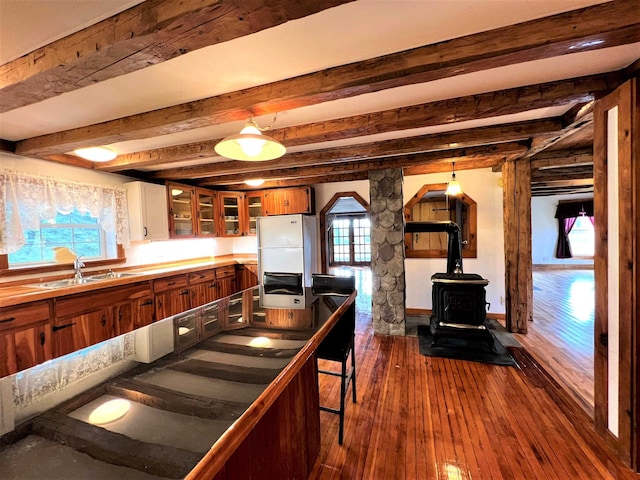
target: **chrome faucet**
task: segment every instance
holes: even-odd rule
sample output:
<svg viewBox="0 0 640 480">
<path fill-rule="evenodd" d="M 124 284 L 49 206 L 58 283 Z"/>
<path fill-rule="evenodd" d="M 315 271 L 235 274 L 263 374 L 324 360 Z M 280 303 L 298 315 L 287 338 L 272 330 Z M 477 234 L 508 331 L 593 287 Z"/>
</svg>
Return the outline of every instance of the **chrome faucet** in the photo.
<svg viewBox="0 0 640 480">
<path fill-rule="evenodd" d="M 83 278 L 81 268 L 85 267 L 85 264 L 79 259 L 84 255 L 81 255 L 76 257 L 73 264 L 75 272 L 74 279 L 79 280 Z"/>
</svg>

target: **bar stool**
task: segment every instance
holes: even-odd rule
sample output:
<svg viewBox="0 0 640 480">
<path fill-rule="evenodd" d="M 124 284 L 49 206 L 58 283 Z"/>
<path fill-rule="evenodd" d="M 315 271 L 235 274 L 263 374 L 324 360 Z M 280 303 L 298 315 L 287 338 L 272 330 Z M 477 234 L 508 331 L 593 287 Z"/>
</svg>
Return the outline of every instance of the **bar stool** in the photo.
<svg viewBox="0 0 640 480">
<path fill-rule="evenodd" d="M 355 304 L 352 304 L 344 313 L 317 349 L 317 359 L 339 362 L 341 366 L 341 372 L 318 369 L 318 373 L 341 377 L 340 400 L 339 409 L 320 405 L 321 410 L 339 415 L 339 445 L 343 444 L 345 402 L 350 383 L 352 388 L 352 401 L 356 404 L 356 373 L 355 350 Z M 344 277 L 322 274 L 313 274 L 312 279 L 312 292 L 321 295 L 350 295 L 355 288 L 355 277 Z M 351 368 L 347 371 L 348 358 L 351 357 Z"/>
</svg>

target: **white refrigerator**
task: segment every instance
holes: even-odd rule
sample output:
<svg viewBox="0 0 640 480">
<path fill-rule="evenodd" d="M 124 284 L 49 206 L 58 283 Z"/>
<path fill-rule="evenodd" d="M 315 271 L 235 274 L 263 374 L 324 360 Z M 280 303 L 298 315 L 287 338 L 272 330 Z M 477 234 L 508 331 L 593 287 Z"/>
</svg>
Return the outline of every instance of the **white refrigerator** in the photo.
<svg viewBox="0 0 640 480">
<path fill-rule="evenodd" d="M 318 259 L 316 217 L 307 215 L 297 214 L 293 215 L 285 215 L 258 217 L 257 222 L 258 262 L 259 284 L 264 284 L 264 273 L 285 274 L 301 274 L 302 287 L 311 285 L 311 274 L 317 272 Z"/>
</svg>

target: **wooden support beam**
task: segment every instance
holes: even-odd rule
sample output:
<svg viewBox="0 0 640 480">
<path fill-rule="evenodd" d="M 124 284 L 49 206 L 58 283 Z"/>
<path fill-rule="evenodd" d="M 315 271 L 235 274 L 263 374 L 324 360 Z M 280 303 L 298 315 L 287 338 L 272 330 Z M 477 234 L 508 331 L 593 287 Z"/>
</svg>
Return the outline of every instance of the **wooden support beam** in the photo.
<svg viewBox="0 0 640 480">
<path fill-rule="evenodd" d="M 569 137 L 586 128 L 591 128 L 593 123 L 593 106 L 594 102 L 591 101 L 575 107 L 568 112 L 565 116 L 565 122 L 566 126 L 557 134 L 549 135 L 543 135 L 533 139 L 531 148 L 527 154 L 529 158 L 549 148 L 553 145 Z"/>
<path fill-rule="evenodd" d="M 282 24 L 290 20 L 301 18 L 353 0 L 317 0 L 313 2 L 301 2 L 293 0 L 273 0 L 267 3 L 227 0 L 223 2 L 219 0 L 156 0 L 143 2 L 125 11 L 54 42 L 17 59 L 0 66 L 0 112 L 5 112 L 160 63 L 204 47 L 224 42 Z"/>
<path fill-rule="evenodd" d="M 283 169 L 278 169 L 261 172 L 261 178 L 273 178 L 294 177 L 298 178 L 362 172 L 374 170 L 382 170 L 386 168 L 399 168 L 433 162 L 438 162 L 440 169 L 444 170 L 445 164 L 453 159 L 461 165 L 470 162 L 474 163 L 475 168 L 484 168 L 488 163 L 492 164 L 507 156 L 522 154 L 526 150 L 526 146 L 519 142 L 510 142 L 500 144 L 415 154 L 416 155 L 401 155 L 361 161 L 343 162 L 317 166 Z M 236 183 L 248 179 L 247 174 L 239 174 L 220 176 L 201 180 L 197 183 L 204 186 L 223 185 L 229 183 Z"/>
<path fill-rule="evenodd" d="M 532 172 L 538 170 L 551 169 L 570 166 L 589 165 L 593 165 L 593 151 L 592 147 L 587 149 L 545 151 L 531 158 L 531 166 Z"/>
<path fill-rule="evenodd" d="M 388 156 L 403 155 L 467 147 L 522 140 L 546 132 L 559 131 L 562 127 L 560 119 L 548 119 L 461 130 L 451 132 L 390 140 L 374 143 L 288 154 L 277 160 L 258 162 L 227 161 L 195 166 L 167 169 L 150 174 L 149 178 L 168 180 L 192 179 L 232 174 L 238 174 L 288 168 L 333 164 L 339 161 L 349 161 L 364 160 Z M 156 150 L 142 163 L 128 163 L 120 157 L 116 160 L 97 165 L 99 169 L 112 172 L 122 170 L 122 167 L 133 168 L 145 165 L 186 160 L 194 157 L 182 156 L 177 151 L 185 152 L 189 146 L 179 146 Z M 191 144 L 194 150 L 203 151 L 198 147 L 204 144 Z"/>
<path fill-rule="evenodd" d="M 52 441 L 60 442 L 80 452 L 85 453 L 98 460 L 124 466 L 161 477 L 178 478 L 183 478 L 202 457 L 202 453 L 193 452 L 183 449 L 156 444 L 142 442 L 97 426 L 92 425 L 56 412 L 51 412 L 37 417 L 33 422 L 33 429 L 34 433 Z"/>
<path fill-rule="evenodd" d="M 504 234 L 506 315 L 506 327 L 510 332 L 519 333 L 527 333 L 528 322 L 533 320 L 533 295 L 531 229 L 531 178 L 530 163 L 527 158 L 504 163 L 502 171 L 503 189 Z"/>
<path fill-rule="evenodd" d="M 579 179 L 589 179 L 593 182 L 593 165 L 581 165 L 581 166 L 547 169 L 532 171 L 531 178 L 534 185 L 538 182 L 559 181 Z"/>
<path fill-rule="evenodd" d="M 623 82 L 622 75 L 617 72 L 599 75 L 562 80 L 416 105 L 269 131 L 269 135 L 280 141 L 287 147 L 416 128 L 519 113 L 534 109 L 565 105 L 569 106 L 577 102 L 588 102 L 611 91 Z M 231 104 L 229 99 L 235 95 L 220 96 L 101 123 L 23 140 L 16 144 L 16 153 L 38 157 L 42 157 L 67 152 L 80 147 L 103 145 L 188 130 L 241 119 L 249 116 L 253 112 L 237 108 L 238 104 Z"/>
</svg>

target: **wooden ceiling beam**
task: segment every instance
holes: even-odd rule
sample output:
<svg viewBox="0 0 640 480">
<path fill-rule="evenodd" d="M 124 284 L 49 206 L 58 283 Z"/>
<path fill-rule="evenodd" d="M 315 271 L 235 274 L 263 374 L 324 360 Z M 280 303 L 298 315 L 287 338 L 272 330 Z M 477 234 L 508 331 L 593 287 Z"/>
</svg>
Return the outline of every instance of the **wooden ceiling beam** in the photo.
<svg viewBox="0 0 640 480">
<path fill-rule="evenodd" d="M 578 166 L 538 170 L 532 173 L 531 177 L 532 183 L 554 181 L 559 181 L 577 179 L 589 179 L 593 180 L 593 165 L 581 165 Z"/>
<path fill-rule="evenodd" d="M 584 165 L 593 165 L 593 151 L 592 147 L 587 149 L 568 150 L 545 151 L 531 158 L 531 166 L 532 172 L 542 169 L 552 169 L 560 167 Z"/>
<path fill-rule="evenodd" d="M 4 112 L 51 98 L 55 96 L 145 68 L 202 48 L 252 34 L 353 0 L 317 0 L 313 2 L 301 2 L 294 0 L 275 0 L 265 3 L 231 0 L 222 2 L 218 0 L 156 0 L 143 2 L 127 10 L 0 66 L 0 112 Z"/>
<path fill-rule="evenodd" d="M 640 40 L 640 22 L 636 17 L 634 8 L 640 0 L 621 0 L 489 31 L 305 75 L 290 79 L 105 122 L 25 140 L 18 144 L 19 153 L 40 156 L 67 152 L 79 147 L 102 145 L 155 136 L 245 119 L 251 115 L 257 116 L 326 102 L 396 87 L 430 81 L 511 64 L 556 56 L 560 54 L 624 44 Z"/>
<path fill-rule="evenodd" d="M 395 155 L 409 154 L 498 143 L 523 140 L 544 132 L 556 131 L 562 127 L 560 119 L 546 119 L 461 130 L 436 134 L 419 136 L 351 146 L 288 154 L 277 160 L 256 163 L 252 162 L 229 161 L 195 166 L 161 170 L 150 174 L 150 178 L 169 180 L 190 179 L 237 173 L 257 172 L 267 170 L 308 166 L 331 163 L 338 161 L 353 161 Z M 123 168 L 119 166 L 116 170 L 111 164 L 100 164 L 98 168 L 108 171 L 117 171 Z M 177 161 L 176 156 L 169 155 L 171 162 Z M 132 168 L 138 165 L 128 163 L 125 168 Z M 153 154 L 154 158 L 161 157 L 161 154 Z"/>
<path fill-rule="evenodd" d="M 466 162 L 482 161 L 483 167 L 490 157 L 494 163 L 507 156 L 514 156 L 526 151 L 527 146 L 520 141 L 500 144 L 456 149 L 407 155 L 402 155 L 348 162 L 336 162 L 326 165 L 277 169 L 273 169 L 261 172 L 258 177 L 266 179 L 297 178 L 364 172 L 389 168 L 407 167 L 429 163 L 439 163 L 441 171 L 449 170 L 449 163 L 454 160 L 461 170 Z M 215 186 L 241 182 L 249 178 L 254 178 L 258 175 L 232 174 L 200 180 L 197 184 L 203 186 Z M 481 168 L 475 166 L 469 168 Z"/>
</svg>

